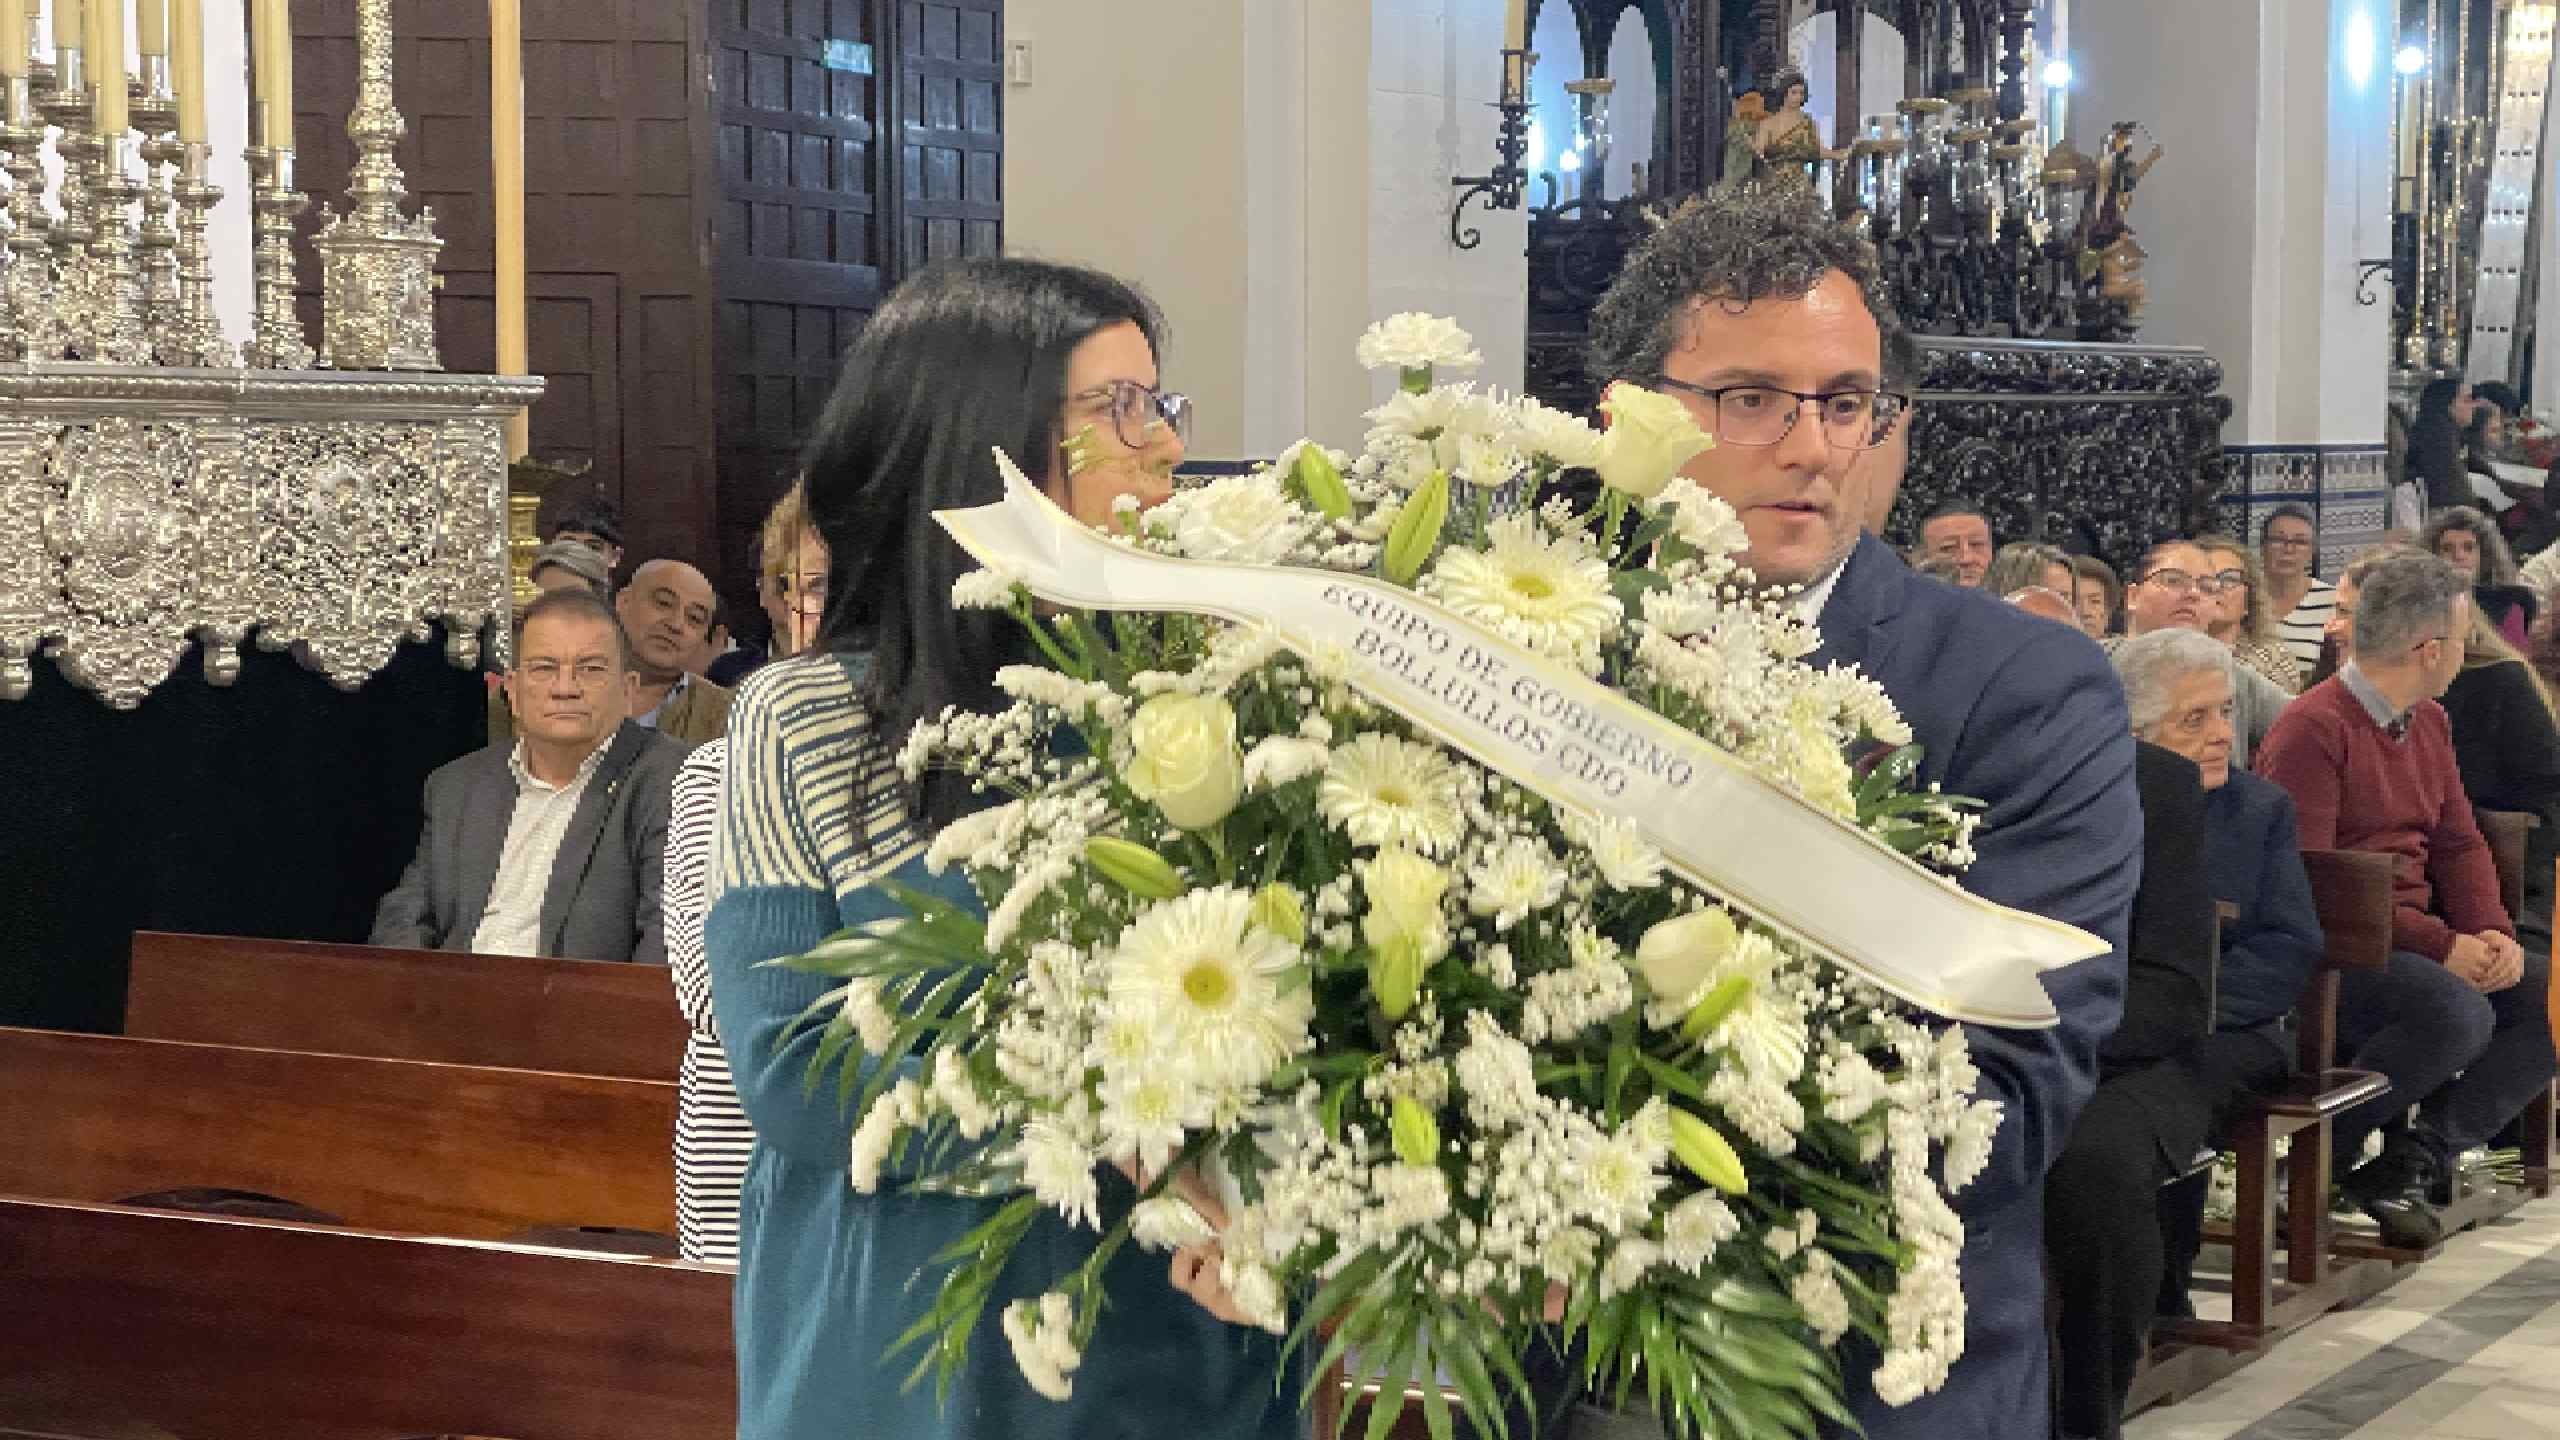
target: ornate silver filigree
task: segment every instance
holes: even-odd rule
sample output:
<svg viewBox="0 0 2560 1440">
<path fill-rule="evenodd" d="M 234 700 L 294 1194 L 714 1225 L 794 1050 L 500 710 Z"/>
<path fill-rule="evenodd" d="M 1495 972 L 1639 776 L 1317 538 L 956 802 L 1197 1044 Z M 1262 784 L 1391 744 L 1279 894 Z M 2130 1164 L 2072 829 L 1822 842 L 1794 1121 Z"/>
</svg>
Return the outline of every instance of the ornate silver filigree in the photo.
<svg viewBox="0 0 2560 1440">
<path fill-rule="evenodd" d="M 475 376 L 357 377 L 247 370 L 100 370 L 86 365 L 0 364 L 0 698 L 22 698 L 32 683 L 32 657 L 51 652 L 66 675 L 120 709 L 140 704 L 196 639 L 215 684 L 236 677 L 243 638 L 292 652 L 339 687 L 358 687 L 406 640 L 426 637 L 440 621 L 455 665 L 477 664 L 482 630 L 508 613 L 502 420 L 540 394 L 540 380 Z"/>
<path fill-rule="evenodd" d="M 358 151 L 349 186 L 350 208 L 332 217 L 314 244 L 323 261 L 324 317 L 320 363 L 344 369 L 439 370 L 433 322 L 434 263 L 443 243 L 435 234 L 432 209 L 423 207 L 414 219 L 404 215 L 405 182 L 393 154 L 406 125 L 393 102 L 393 44 L 390 0 L 358 0 L 359 99 L 345 126 Z"/>
</svg>

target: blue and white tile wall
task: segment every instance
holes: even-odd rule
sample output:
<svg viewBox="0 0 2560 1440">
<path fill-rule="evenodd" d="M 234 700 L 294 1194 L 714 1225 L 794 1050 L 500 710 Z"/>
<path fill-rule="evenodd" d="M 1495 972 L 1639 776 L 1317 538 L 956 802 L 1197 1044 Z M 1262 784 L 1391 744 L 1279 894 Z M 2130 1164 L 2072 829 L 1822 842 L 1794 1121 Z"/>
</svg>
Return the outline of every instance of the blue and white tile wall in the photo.
<svg viewBox="0 0 2560 1440">
<path fill-rule="evenodd" d="M 2224 529 L 2253 540 L 2266 515 L 2281 503 L 2310 505 L 2317 517 L 2321 574 L 2334 576 L 2356 552 L 2381 539 L 2386 524 L 2387 456 L 2381 446 L 2242 446 L 2228 451 L 2230 480 L 2219 510 Z"/>
</svg>

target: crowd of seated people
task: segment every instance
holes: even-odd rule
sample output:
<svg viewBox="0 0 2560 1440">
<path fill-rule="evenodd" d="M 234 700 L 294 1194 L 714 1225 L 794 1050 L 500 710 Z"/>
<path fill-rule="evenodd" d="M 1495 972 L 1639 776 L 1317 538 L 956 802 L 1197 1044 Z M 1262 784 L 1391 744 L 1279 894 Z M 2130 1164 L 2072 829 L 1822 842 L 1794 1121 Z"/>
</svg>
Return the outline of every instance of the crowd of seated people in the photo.
<svg viewBox="0 0 2560 1440">
<path fill-rule="evenodd" d="M 2211 1173 L 2197 1164 L 2249 1098 L 2283 1081 L 2296 1061 L 2292 1018 L 2325 945 L 2301 855 L 2310 850 L 2372 851 L 2393 860 L 2393 952 L 2385 969 L 2341 974 L 2337 1064 L 2385 1076 L 2391 1088 L 2334 1119 L 2337 1202 L 2368 1217 L 2383 1245 L 2420 1253 L 2440 1241 L 2461 1155 L 2493 1143 L 2513 1144 L 2521 1111 L 2550 1090 L 2555 1066 L 2550 1010 L 2551 872 L 2560 853 L 2560 731 L 2550 687 L 2560 680 L 2560 636 L 2549 619 L 2560 546 L 2519 568 L 2500 523 L 2465 505 L 2438 506 L 2429 524 L 2363 554 L 2333 580 L 2319 576 L 2316 516 L 2289 502 L 2262 518 L 2255 547 L 2222 535 L 2158 541 L 2118 587 L 2106 562 L 2027 542 L 1993 545 L 1979 507 L 1957 502 L 1933 512 L 1909 558 L 1916 570 L 2080 626 L 2108 651 L 2127 690 L 2146 825 L 2145 872 L 2131 927 L 2125 1018 L 2100 1055 L 2101 1083 L 2046 1182 L 2047 1249 L 2052 1260 L 2057 1427 L 2064 1437 L 2115 1436 L 2157 1317 L 2185 1315 Z M 2474 808 L 2532 815 L 2522 908 L 2510 915 Z M 1966 558 L 1987 550 L 1978 578 Z"/>
</svg>

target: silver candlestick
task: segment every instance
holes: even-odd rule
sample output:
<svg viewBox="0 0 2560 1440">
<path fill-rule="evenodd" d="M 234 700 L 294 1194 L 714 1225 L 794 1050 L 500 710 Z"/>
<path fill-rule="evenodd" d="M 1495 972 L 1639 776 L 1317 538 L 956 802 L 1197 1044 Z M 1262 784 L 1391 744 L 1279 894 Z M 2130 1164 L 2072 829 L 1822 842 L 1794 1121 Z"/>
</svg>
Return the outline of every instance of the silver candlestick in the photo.
<svg viewBox="0 0 2560 1440">
<path fill-rule="evenodd" d="M 129 110 L 133 124 L 143 137 L 137 151 L 144 163 L 141 224 L 138 237 L 142 324 L 148 358 L 174 364 L 180 311 L 173 171 L 182 149 L 176 141 L 177 105 L 169 84 L 170 66 L 166 56 L 142 55 L 141 72 L 132 82 Z"/>
<path fill-rule="evenodd" d="M 9 266 L 0 293 L 0 357 L 44 361 L 60 355 L 61 337 L 55 312 L 56 296 L 48 219 L 41 201 L 45 184 L 40 156 L 47 131 L 35 105 L 32 81 L 26 76 L 10 77 L 5 96 L 5 115 L 0 115 L 0 147 L 7 151 L 5 166 L 12 188 L 7 207 Z"/>
<path fill-rule="evenodd" d="M 91 243 L 95 358 L 114 364 L 137 365 L 150 361 L 143 320 L 141 278 L 136 258 L 137 242 L 131 211 L 143 188 L 129 167 L 129 138 L 120 133 L 102 137 L 92 190 L 95 197 L 95 237 Z"/>
<path fill-rule="evenodd" d="M 253 178 L 255 299 L 254 335 L 245 354 L 245 363 L 256 368 L 297 370 L 311 368 L 315 356 L 304 335 L 296 309 L 297 267 L 292 245 L 296 217 L 307 207 L 307 198 L 294 190 L 294 150 L 259 145 L 246 151 Z"/>
<path fill-rule="evenodd" d="M 60 213 L 47 234 L 54 251 L 55 298 L 54 313 L 62 343 L 54 359 L 98 359 L 97 334 L 93 321 L 96 306 L 97 270 L 91 247 L 97 233 L 91 184 L 101 147 L 93 139 L 91 101 L 81 49 L 61 46 L 56 53 L 52 85 L 37 100 L 42 116 L 61 131 L 53 145 L 61 163 L 61 177 L 55 196 Z"/>
<path fill-rule="evenodd" d="M 207 232 L 210 214 L 224 192 L 209 182 L 211 147 L 204 143 L 192 143 L 181 146 L 173 198 L 178 210 L 174 254 L 179 299 L 177 317 L 162 356 L 164 363 L 215 368 L 234 364 L 232 348 L 224 337 L 212 303 L 213 276 Z"/>
<path fill-rule="evenodd" d="M 424 207 L 414 220 L 404 215 L 405 183 L 393 153 L 406 125 L 393 102 L 393 44 L 391 0 L 358 0 L 359 97 L 345 127 L 359 154 L 351 176 L 348 210 L 333 216 L 314 243 L 323 263 L 324 320 L 320 363 L 344 369 L 440 370 L 433 319 L 434 265 L 443 242 L 435 235 L 432 211 Z"/>
</svg>

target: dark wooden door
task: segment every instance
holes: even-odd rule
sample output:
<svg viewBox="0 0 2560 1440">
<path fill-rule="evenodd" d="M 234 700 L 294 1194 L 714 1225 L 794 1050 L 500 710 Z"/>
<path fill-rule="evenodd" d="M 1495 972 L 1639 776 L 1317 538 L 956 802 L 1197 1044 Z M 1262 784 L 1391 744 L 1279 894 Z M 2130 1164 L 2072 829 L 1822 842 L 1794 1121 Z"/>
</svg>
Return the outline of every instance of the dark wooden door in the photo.
<svg viewBox="0 0 2560 1440">
<path fill-rule="evenodd" d="M 798 455 L 860 325 L 899 277 L 936 258 L 1001 253 L 1001 0 L 712 0 L 710 31 L 715 59 L 718 461 L 720 573 L 735 616 L 753 616 L 754 540 L 766 511 L 794 476 Z"/>
<path fill-rule="evenodd" d="M 714 247 L 718 316 L 716 339 L 720 574 L 735 615 L 753 614 L 753 540 L 767 509 L 789 482 L 798 445 L 820 412 L 840 356 L 861 320 L 876 307 L 893 264 L 882 199 L 887 160 L 878 142 L 888 31 L 885 0 L 713 0 L 710 22 L 715 74 L 717 220 Z"/>
<path fill-rule="evenodd" d="M 534 454 L 596 461 L 596 481 L 623 506 L 633 558 L 669 553 L 711 564 L 712 482 L 710 292 L 701 186 L 708 126 L 695 7 L 670 0 L 527 0 L 523 9 L 530 362 L 552 385 L 530 416 Z M 438 266 L 445 287 L 438 303 L 442 359 L 450 371 L 486 370 L 494 364 L 488 26 L 484 0 L 397 0 L 396 100 L 409 128 L 398 154 L 413 201 L 433 206 L 445 245 Z M 322 205 L 340 206 L 354 151 L 342 125 L 356 94 L 353 0 L 294 0 L 299 180 L 315 202 L 304 231 L 317 229 Z M 307 311 L 316 323 L 318 267 L 306 250 Z"/>
</svg>

